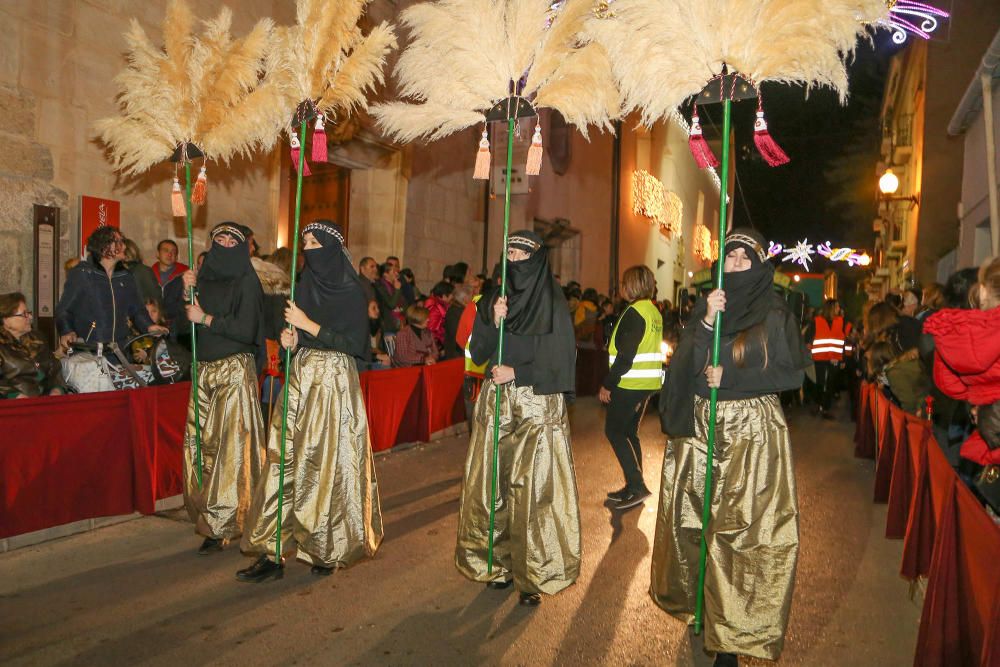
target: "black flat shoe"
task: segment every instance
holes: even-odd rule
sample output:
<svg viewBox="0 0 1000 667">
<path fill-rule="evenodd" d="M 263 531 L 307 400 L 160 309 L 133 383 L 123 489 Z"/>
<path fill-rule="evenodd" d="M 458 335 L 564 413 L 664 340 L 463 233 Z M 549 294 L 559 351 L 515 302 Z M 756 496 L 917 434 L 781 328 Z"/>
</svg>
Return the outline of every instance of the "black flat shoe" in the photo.
<svg viewBox="0 0 1000 667">
<path fill-rule="evenodd" d="M 737 655 L 732 653 L 717 653 L 714 663 L 713 662 L 714 667 L 738 667 L 739 663 Z"/>
<path fill-rule="evenodd" d="M 631 491 L 623 498 L 620 501 L 613 505 L 613 509 L 618 510 L 626 510 L 638 506 L 651 496 L 651 493 L 647 488 L 639 491 Z"/>
<path fill-rule="evenodd" d="M 496 590 L 504 590 L 512 586 L 513 582 L 512 580 L 500 580 L 498 581 L 491 581 L 486 583 L 486 588 Z"/>
<path fill-rule="evenodd" d="M 313 565 L 310 571 L 312 575 L 319 576 L 329 576 L 333 573 L 334 569 L 333 567 L 329 567 L 317 565 Z"/>
<path fill-rule="evenodd" d="M 623 500 L 628 493 L 627 486 L 615 491 L 608 492 L 606 496 L 608 500 L 619 502 Z"/>
<path fill-rule="evenodd" d="M 240 581 L 254 583 L 262 582 L 270 578 L 281 579 L 284 573 L 284 565 L 271 560 L 268 556 L 262 555 L 251 567 L 236 572 L 236 578 Z"/>
<path fill-rule="evenodd" d="M 521 592 L 519 596 L 519 604 L 523 606 L 528 606 L 532 607 L 540 605 L 541 601 L 541 596 L 537 593 L 531 593 Z"/>
<path fill-rule="evenodd" d="M 222 552 L 224 544 L 222 539 L 209 538 L 205 538 L 197 553 L 200 555 L 209 555 L 216 552 Z"/>
</svg>

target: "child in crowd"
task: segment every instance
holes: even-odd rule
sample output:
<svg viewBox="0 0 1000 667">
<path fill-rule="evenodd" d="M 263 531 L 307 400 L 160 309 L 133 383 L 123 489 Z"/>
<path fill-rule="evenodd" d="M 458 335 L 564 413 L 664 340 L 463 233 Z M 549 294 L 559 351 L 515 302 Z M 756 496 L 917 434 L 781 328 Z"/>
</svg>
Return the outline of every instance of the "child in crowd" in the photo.
<svg viewBox="0 0 1000 667">
<path fill-rule="evenodd" d="M 430 365 L 435 363 L 439 356 L 439 349 L 431 332 L 426 328 L 429 312 L 427 308 L 417 305 L 410 305 L 405 312 L 407 324 L 397 335 L 395 339 L 395 348 L 392 359 L 394 366 L 401 366 Z"/>
</svg>

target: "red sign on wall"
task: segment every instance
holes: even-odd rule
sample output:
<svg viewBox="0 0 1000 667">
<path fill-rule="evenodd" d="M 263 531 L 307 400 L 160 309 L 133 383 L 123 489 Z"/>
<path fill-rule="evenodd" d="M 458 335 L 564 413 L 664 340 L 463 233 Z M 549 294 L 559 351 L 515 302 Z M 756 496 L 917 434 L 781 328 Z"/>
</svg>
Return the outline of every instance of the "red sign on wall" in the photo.
<svg viewBox="0 0 1000 667">
<path fill-rule="evenodd" d="M 80 230 L 81 256 L 85 256 L 87 239 L 98 227 L 111 226 L 120 229 L 120 201 L 88 196 L 81 196 L 80 217 Z"/>
</svg>

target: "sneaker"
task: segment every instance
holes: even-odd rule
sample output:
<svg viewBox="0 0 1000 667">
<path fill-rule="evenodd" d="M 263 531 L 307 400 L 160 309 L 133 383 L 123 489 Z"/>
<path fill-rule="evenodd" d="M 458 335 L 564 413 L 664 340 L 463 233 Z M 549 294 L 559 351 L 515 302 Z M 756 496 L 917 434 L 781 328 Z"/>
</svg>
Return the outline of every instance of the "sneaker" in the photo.
<svg viewBox="0 0 1000 667">
<path fill-rule="evenodd" d="M 606 496 L 608 500 L 619 502 L 628 494 L 628 489 L 626 485 L 620 489 L 612 492 L 608 492 Z"/>
<path fill-rule="evenodd" d="M 651 493 L 647 488 L 639 491 L 631 491 L 623 498 L 615 504 L 613 505 L 613 509 L 620 510 L 626 510 L 638 506 L 651 496 Z"/>
<path fill-rule="evenodd" d="M 487 589 L 499 590 L 503 590 L 508 588 L 513 585 L 513 581 L 504 579 L 505 580 L 498 580 L 487 582 L 485 585 Z"/>
</svg>

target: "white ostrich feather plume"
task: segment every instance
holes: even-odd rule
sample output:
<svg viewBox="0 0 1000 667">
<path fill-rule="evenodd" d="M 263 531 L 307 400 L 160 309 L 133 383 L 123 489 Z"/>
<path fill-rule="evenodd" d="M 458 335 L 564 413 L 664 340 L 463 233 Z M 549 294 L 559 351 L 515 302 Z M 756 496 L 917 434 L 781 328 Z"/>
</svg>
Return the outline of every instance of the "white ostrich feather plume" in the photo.
<svg viewBox="0 0 1000 667">
<path fill-rule="evenodd" d="M 620 110 L 620 97 L 611 74 L 610 62 L 603 46 L 597 43 L 583 44 L 578 37 L 593 6 L 592 0 L 567 0 L 555 11 L 550 0 L 437 0 L 416 5 L 402 12 L 401 22 L 410 29 L 411 40 L 394 69 L 404 101 L 375 105 L 371 109 L 381 128 L 396 139 L 405 142 L 419 138 L 438 139 L 483 121 L 485 112 L 498 101 L 510 96 L 510 84 L 527 76 L 521 95 L 540 107 L 554 108 L 586 134 L 589 124 L 608 129 Z"/>
<path fill-rule="evenodd" d="M 622 93 L 624 112 L 640 111 L 645 125 L 668 115 L 686 99 L 695 94 L 726 64 L 730 70 L 746 75 L 757 84 L 768 81 L 832 88 L 846 102 L 847 76 L 845 61 L 871 24 L 889 15 L 884 0 L 612 0 L 608 19 L 591 14 L 586 26 L 588 38 L 605 47 L 613 64 L 613 72 Z"/>
</svg>

